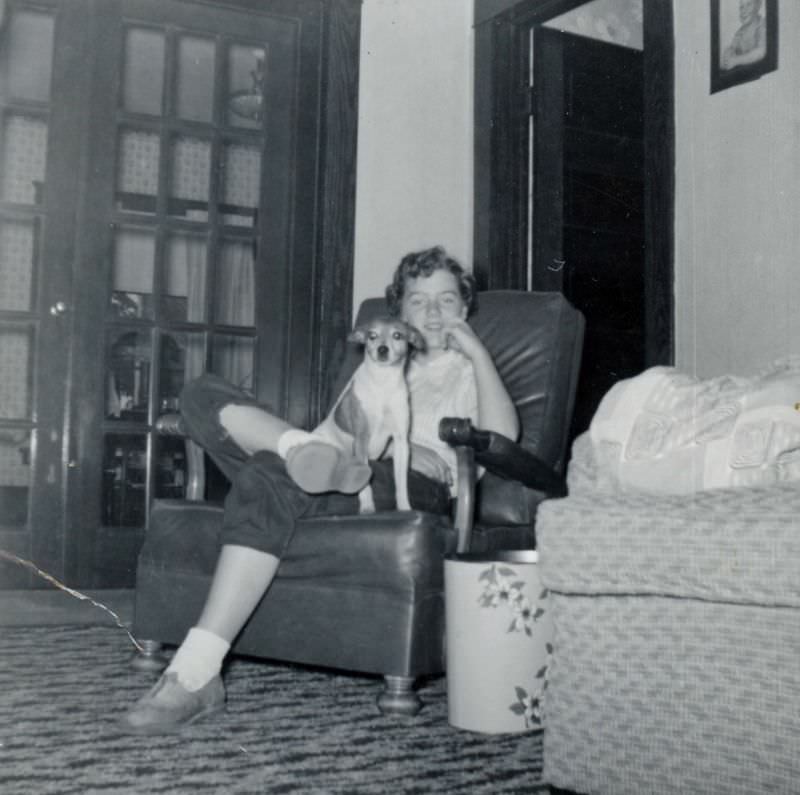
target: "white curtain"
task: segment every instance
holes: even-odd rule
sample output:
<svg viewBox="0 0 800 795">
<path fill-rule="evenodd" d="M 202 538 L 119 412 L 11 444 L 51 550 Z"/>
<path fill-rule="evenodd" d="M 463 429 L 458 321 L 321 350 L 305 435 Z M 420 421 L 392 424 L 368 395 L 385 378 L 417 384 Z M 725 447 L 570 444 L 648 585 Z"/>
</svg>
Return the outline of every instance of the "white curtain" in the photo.
<svg viewBox="0 0 800 795">
<path fill-rule="evenodd" d="M 203 322 L 205 315 L 206 278 L 206 243 L 202 238 L 183 238 L 180 242 L 184 244 L 187 276 L 187 321 L 192 322 Z M 191 381 L 202 373 L 205 367 L 205 360 L 202 334 L 189 334 L 187 340 L 185 363 L 184 382 Z"/>
<path fill-rule="evenodd" d="M 215 300 L 216 320 L 227 325 L 250 327 L 254 325 L 254 265 L 251 244 L 242 242 L 228 242 L 221 247 Z M 252 337 L 228 336 L 217 339 L 214 352 L 215 357 L 214 368 L 217 373 L 231 382 L 243 388 L 253 389 L 253 348 Z"/>
</svg>

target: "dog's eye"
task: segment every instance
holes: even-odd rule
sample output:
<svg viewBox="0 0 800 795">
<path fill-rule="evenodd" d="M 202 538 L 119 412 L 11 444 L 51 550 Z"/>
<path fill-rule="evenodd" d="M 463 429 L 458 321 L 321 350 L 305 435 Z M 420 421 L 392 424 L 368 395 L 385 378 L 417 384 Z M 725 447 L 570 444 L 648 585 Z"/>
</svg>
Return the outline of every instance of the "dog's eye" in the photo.
<svg viewBox="0 0 800 795">
<path fill-rule="evenodd" d="M 374 331 L 370 331 L 368 334 L 368 340 L 373 341 L 378 338 L 378 334 Z"/>
<path fill-rule="evenodd" d="M 392 336 L 394 340 L 401 340 L 405 339 L 404 335 L 400 332 L 399 331 L 395 331 Z"/>
</svg>

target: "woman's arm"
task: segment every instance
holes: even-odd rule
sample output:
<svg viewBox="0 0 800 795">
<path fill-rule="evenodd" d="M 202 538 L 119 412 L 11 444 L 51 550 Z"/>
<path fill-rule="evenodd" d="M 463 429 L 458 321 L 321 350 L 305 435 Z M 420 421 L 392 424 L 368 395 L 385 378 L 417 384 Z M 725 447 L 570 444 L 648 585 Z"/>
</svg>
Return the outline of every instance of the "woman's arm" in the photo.
<svg viewBox="0 0 800 795">
<path fill-rule="evenodd" d="M 470 326 L 464 320 L 453 320 L 448 323 L 449 341 L 454 349 L 459 351 L 471 360 L 475 374 L 478 403 L 477 425 L 482 429 L 497 432 L 516 442 L 519 434 L 519 422 L 516 410 L 498 373 L 491 356 Z"/>
</svg>

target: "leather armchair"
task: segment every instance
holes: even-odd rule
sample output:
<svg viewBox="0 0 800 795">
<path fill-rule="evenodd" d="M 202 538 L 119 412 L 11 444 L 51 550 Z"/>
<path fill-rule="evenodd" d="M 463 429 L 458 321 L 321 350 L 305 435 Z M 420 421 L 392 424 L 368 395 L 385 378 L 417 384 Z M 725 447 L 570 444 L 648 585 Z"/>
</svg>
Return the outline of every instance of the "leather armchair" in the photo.
<svg viewBox="0 0 800 795">
<path fill-rule="evenodd" d="M 456 445 L 460 468 L 466 473 L 475 461 L 487 470 L 475 488 L 474 479 L 457 499 L 456 519 L 415 511 L 315 518 L 300 521 L 273 583 L 234 645 L 234 653 L 384 676 L 387 688 L 377 697 L 381 711 L 415 714 L 422 705 L 414 689 L 415 678 L 444 671 L 444 602 L 443 559 L 454 551 L 534 548 L 536 506 L 546 497 L 563 495 L 568 436 L 581 356 L 584 319 L 559 293 L 494 291 L 478 294 L 478 309 L 470 321 L 491 354 L 519 412 L 522 431 L 519 443 L 475 429 L 457 417 L 442 422 L 442 437 Z M 216 563 L 222 506 L 196 500 L 155 500 L 149 527 L 138 561 L 133 633 L 145 642 L 146 654 L 138 660 L 139 667 L 157 666 L 160 644 L 179 644 L 202 608 Z M 385 312 L 384 301 L 370 298 L 360 308 L 357 323 Z M 341 386 L 361 360 L 357 350 L 350 350 L 340 374 Z M 196 471 L 190 474 L 190 495 L 198 497 L 202 480 Z"/>
</svg>

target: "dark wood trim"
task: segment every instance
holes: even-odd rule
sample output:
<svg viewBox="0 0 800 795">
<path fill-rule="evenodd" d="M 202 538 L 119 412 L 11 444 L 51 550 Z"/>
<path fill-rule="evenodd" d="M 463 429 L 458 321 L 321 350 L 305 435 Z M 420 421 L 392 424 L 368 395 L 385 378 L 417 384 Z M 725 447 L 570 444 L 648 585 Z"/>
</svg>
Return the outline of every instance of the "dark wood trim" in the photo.
<svg viewBox="0 0 800 795">
<path fill-rule="evenodd" d="M 520 0 L 475 0 L 474 5 L 474 23 L 476 27 L 497 17 L 510 11 L 516 6 L 520 4 Z"/>
<path fill-rule="evenodd" d="M 332 400 L 331 389 L 337 374 L 336 365 L 344 356 L 346 338 L 352 324 L 353 271 L 355 240 L 355 215 L 358 97 L 361 17 L 361 2 L 350 0 L 330 0 L 325 35 L 325 46 L 327 75 L 324 82 L 322 135 L 325 142 L 322 155 L 322 176 L 320 232 L 318 239 L 317 268 L 316 335 L 312 349 L 312 380 L 308 422 L 311 426 L 319 421 Z"/>
<path fill-rule="evenodd" d="M 473 124 L 474 128 L 474 156 L 473 173 L 474 187 L 473 270 L 482 290 L 487 288 L 485 278 L 489 272 L 491 259 L 490 232 L 492 226 L 491 197 L 491 177 L 493 168 L 492 143 L 493 110 L 492 106 L 493 88 L 496 82 L 493 54 L 494 46 L 493 40 L 494 28 L 491 24 L 475 27 L 475 59 Z"/>
<path fill-rule="evenodd" d="M 320 100 L 319 74 L 322 60 L 320 45 L 323 27 L 321 14 L 296 25 L 297 37 L 295 63 L 283 65 L 295 77 L 292 82 L 276 88 L 275 106 L 291 107 L 290 121 L 282 131 L 275 125 L 270 134 L 279 145 L 266 148 L 264 167 L 269 169 L 270 156 L 289 151 L 293 162 L 290 172 L 285 172 L 275 160 L 272 172 L 283 173 L 285 183 L 275 190 L 273 185 L 266 193 L 263 224 L 259 236 L 259 266 L 263 277 L 259 285 L 259 360 L 256 367 L 257 397 L 282 416 L 288 416 L 292 405 L 300 409 L 304 403 L 303 392 L 291 389 L 292 375 L 309 354 L 304 335 L 296 336 L 295 327 L 299 300 L 297 296 L 312 279 L 314 260 L 314 239 L 317 222 L 316 194 L 319 184 L 319 124 L 318 111 Z M 283 227 L 270 236 L 265 236 L 266 220 L 272 213 L 282 214 L 286 207 L 291 208 Z"/>
<path fill-rule="evenodd" d="M 474 23 L 476 27 L 501 16 L 505 16 L 519 20 L 524 18 L 530 21 L 531 16 L 542 19 L 552 18 L 573 8 L 584 4 L 587 0 L 539 0 L 533 8 L 530 0 L 475 0 L 474 13 Z"/>
<path fill-rule="evenodd" d="M 562 291 L 565 271 L 559 264 L 564 261 L 564 152 L 565 148 L 564 121 L 564 95 L 563 74 L 564 44 L 563 37 L 558 31 L 540 27 L 536 32 L 536 43 L 534 47 L 534 75 L 546 74 L 549 78 L 538 82 L 535 89 L 537 136 L 554 144 L 544 155 L 541 146 L 534 147 L 534 162 L 533 205 L 534 227 L 540 232 L 532 237 L 533 261 L 537 266 L 532 268 L 531 289 Z M 536 218 L 547 218 L 549 223 L 542 229 L 536 225 Z"/>
<path fill-rule="evenodd" d="M 527 282 L 526 250 L 527 206 L 527 172 L 516 165 L 527 160 L 525 154 L 528 144 L 527 32 L 505 19 L 499 19 L 476 30 L 475 112 L 475 150 L 474 271 L 481 289 L 525 289 Z M 497 219 L 507 219 L 503 224 L 497 223 Z"/>
<path fill-rule="evenodd" d="M 644 123 L 644 146 L 645 172 L 648 176 L 645 187 L 645 275 L 646 327 L 645 358 L 648 366 L 674 364 L 674 253 L 675 135 L 674 21 L 672 0 L 652 0 L 644 4 L 643 26 L 644 46 L 644 94 L 645 100 Z"/>
<path fill-rule="evenodd" d="M 111 247 L 109 236 L 98 231 L 91 234 L 77 234 L 73 271 L 76 284 L 72 333 L 73 343 L 70 385 L 70 455 L 79 465 L 69 471 L 69 483 L 66 492 L 66 512 L 71 537 L 67 549 L 68 560 L 66 583 L 86 586 L 93 584 L 95 543 L 100 517 L 100 490 L 103 463 L 101 459 L 105 397 L 105 347 L 103 330 L 110 273 Z M 102 176 L 115 172 L 115 117 L 116 107 L 110 103 L 92 104 L 91 96 L 116 96 L 119 88 L 115 69 L 96 69 L 97 64 L 109 63 L 117 56 L 119 33 L 112 4 L 106 0 L 88 0 L 87 35 L 90 57 L 87 61 L 88 92 L 80 108 L 91 107 L 90 123 L 85 131 L 80 190 L 76 198 L 77 214 L 76 230 L 108 229 L 113 201 L 112 181 Z M 90 156 L 92 168 L 86 165 Z"/>
<path fill-rule="evenodd" d="M 91 45 L 91 33 L 82 26 L 81 14 L 69 13 L 61 7 L 58 16 L 54 54 L 51 115 L 49 120 L 48 151 L 46 244 L 42 250 L 40 304 L 43 332 L 45 324 L 56 324 L 56 329 L 46 337 L 52 342 L 58 336 L 58 342 L 41 351 L 41 365 L 47 368 L 46 389 L 39 388 L 37 397 L 40 420 L 53 420 L 53 428 L 41 421 L 38 429 L 35 456 L 36 465 L 32 473 L 33 495 L 28 523 L 32 533 L 31 558 L 37 566 L 59 578 L 69 578 L 73 571 L 76 553 L 67 541 L 71 530 L 69 513 L 64 511 L 64 496 L 76 471 L 68 465 L 73 458 L 70 440 L 74 415 L 73 396 L 69 386 L 73 378 L 74 354 L 71 344 L 72 327 L 79 322 L 81 285 L 76 284 L 72 264 L 79 255 L 73 232 L 79 222 L 77 196 L 81 188 L 79 176 L 86 161 L 86 134 L 90 121 L 84 112 L 90 88 L 83 55 Z M 67 304 L 67 312 L 59 317 L 48 316 L 48 307 L 58 299 Z M 85 13 L 86 1 L 81 0 L 71 6 L 70 11 L 77 9 Z M 47 410 L 44 400 L 53 408 Z M 45 486 L 50 479 L 52 488 Z"/>
</svg>

